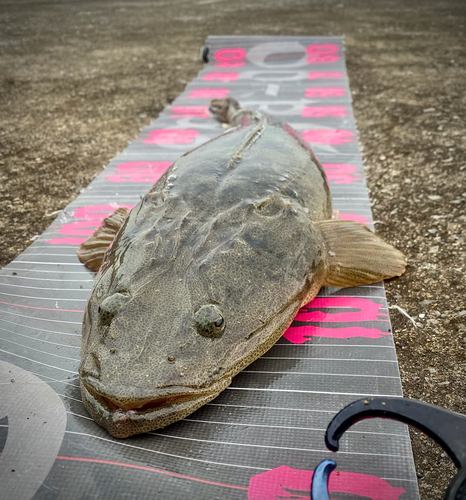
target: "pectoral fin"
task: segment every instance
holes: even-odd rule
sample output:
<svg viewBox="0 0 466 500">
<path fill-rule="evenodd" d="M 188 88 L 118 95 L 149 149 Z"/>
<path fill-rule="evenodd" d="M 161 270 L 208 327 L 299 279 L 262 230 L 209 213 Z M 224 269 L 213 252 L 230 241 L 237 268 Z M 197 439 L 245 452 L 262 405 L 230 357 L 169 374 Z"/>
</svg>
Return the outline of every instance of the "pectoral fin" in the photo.
<svg viewBox="0 0 466 500">
<path fill-rule="evenodd" d="M 130 210 L 127 208 L 119 208 L 112 214 L 102 221 L 102 225 L 84 242 L 80 246 L 77 252 L 79 260 L 89 268 L 94 271 L 98 271 L 102 263 L 105 253 L 114 239 L 126 218 Z"/>
<path fill-rule="evenodd" d="M 403 274 L 406 266 L 406 258 L 402 253 L 376 235 L 361 223 L 347 220 L 329 220 L 316 223 L 322 233 L 325 241 L 327 252 L 327 275 L 323 285 L 337 287 L 350 287 L 372 283 Z"/>
</svg>

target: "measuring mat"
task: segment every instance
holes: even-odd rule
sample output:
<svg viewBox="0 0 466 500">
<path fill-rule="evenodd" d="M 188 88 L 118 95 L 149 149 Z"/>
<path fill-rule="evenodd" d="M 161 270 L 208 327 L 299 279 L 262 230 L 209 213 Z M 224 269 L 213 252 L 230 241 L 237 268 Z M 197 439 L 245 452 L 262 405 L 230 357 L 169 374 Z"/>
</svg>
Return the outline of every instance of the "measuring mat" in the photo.
<svg viewBox="0 0 466 500">
<path fill-rule="evenodd" d="M 324 458 L 334 458 L 339 465 L 329 481 L 333 499 L 416 500 L 419 495 L 407 427 L 391 420 L 375 419 L 360 422 L 343 435 L 337 455 L 326 450 L 323 432 L 334 415 L 351 401 L 372 396 L 402 396 L 402 391 L 383 283 L 348 289 L 323 288 L 316 299 L 304 307 L 276 345 L 234 378 L 230 388 L 188 417 L 163 429 L 125 439 L 115 439 L 92 420 L 81 402 L 78 376 L 82 316 L 96 274 L 81 265 L 76 255 L 77 248 L 116 207 L 133 207 L 174 161 L 185 152 L 224 132 L 207 111 L 211 98 L 235 97 L 243 107 L 261 111 L 291 125 L 308 141 L 326 171 L 333 197 L 333 208 L 340 211 L 340 218 L 360 221 L 373 229 L 344 59 L 341 37 L 257 37 L 209 37 L 204 53 L 209 62 L 181 96 L 138 136 L 90 185 L 27 250 L 0 272 L 0 499 L 19 500 L 138 499 L 248 500 L 308 499 L 313 468 Z"/>
</svg>

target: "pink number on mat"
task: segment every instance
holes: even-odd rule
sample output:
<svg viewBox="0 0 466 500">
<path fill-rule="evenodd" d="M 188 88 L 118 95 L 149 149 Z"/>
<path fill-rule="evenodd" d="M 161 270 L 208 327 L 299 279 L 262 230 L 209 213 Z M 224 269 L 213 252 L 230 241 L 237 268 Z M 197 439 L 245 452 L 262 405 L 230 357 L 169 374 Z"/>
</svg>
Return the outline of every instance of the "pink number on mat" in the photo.
<svg viewBox="0 0 466 500">
<path fill-rule="evenodd" d="M 305 140 L 312 143 L 317 143 L 329 145 L 339 145 L 354 142 L 354 132 L 346 130 L 328 129 L 312 129 L 310 130 L 306 130 L 302 132 L 302 135 Z"/>
<path fill-rule="evenodd" d="M 324 87 L 320 88 L 307 88 L 305 91 L 305 97 L 340 97 L 345 95 L 345 89 L 340 87 Z"/>
<path fill-rule="evenodd" d="M 305 500 L 309 498 L 311 480 L 313 475 L 312 471 L 294 469 L 286 466 L 279 467 L 253 476 L 250 480 L 248 494 L 248 500 L 276 500 L 290 498 L 297 500 Z M 387 481 L 376 476 L 358 473 L 339 471 L 339 474 L 331 473 L 329 481 L 329 491 L 336 493 L 345 493 L 375 500 L 397 500 L 406 490 L 402 488 L 392 487 Z"/>
<path fill-rule="evenodd" d="M 242 66 L 245 64 L 243 60 L 246 56 L 246 51 L 242 48 L 225 48 L 219 50 L 215 52 L 215 59 L 220 62 L 214 65 L 217 67 L 237 67 Z"/>
<path fill-rule="evenodd" d="M 366 225 L 370 224 L 369 217 L 356 214 L 348 213 L 340 213 L 338 217 L 342 220 L 353 220 L 361 223 Z"/>
<path fill-rule="evenodd" d="M 118 174 L 114 174 L 108 177 L 107 181 L 117 183 L 129 181 L 132 182 L 142 182 L 155 183 L 171 165 L 170 161 L 153 162 L 135 161 L 133 162 L 127 162 L 118 165 L 117 170 Z"/>
<path fill-rule="evenodd" d="M 300 321 L 327 322 L 349 322 L 372 321 L 379 320 L 379 316 L 387 317 L 387 314 L 378 311 L 385 305 L 363 298 L 347 297 L 333 297 L 323 298 L 317 297 L 299 310 L 295 320 Z M 309 308 L 315 309 L 324 308 L 341 308 L 360 309 L 358 311 L 331 313 L 317 310 L 309 312 Z"/>
<path fill-rule="evenodd" d="M 210 116 L 208 110 L 208 106 L 185 106 L 181 107 L 173 107 L 172 110 L 171 118 L 184 117 L 190 117 L 209 118 Z"/>
<path fill-rule="evenodd" d="M 323 117 L 328 116 L 339 117 L 343 117 L 347 116 L 347 108 L 343 106 L 309 106 L 303 108 L 302 113 L 302 117 Z"/>
<path fill-rule="evenodd" d="M 198 98 L 225 98 L 230 93 L 229 89 L 223 89 L 204 88 L 192 90 L 188 97 L 189 98 L 197 99 Z"/>
<path fill-rule="evenodd" d="M 306 48 L 306 52 L 308 55 L 307 61 L 309 64 L 322 63 L 330 63 L 335 62 L 339 60 L 339 58 L 336 54 L 339 50 L 339 46 L 332 44 L 314 44 L 316 45 L 311 45 Z"/>
<path fill-rule="evenodd" d="M 192 129 L 160 129 L 149 132 L 150 138 L 145 140 L 143 141 L 148 144 L 188 144 L 194 142 L 196 138 L 199 134 L 199 131 Z"/>
<path fill-rule="evenodd" d="M 94 205 L 83 207 L 76 209 L 73 215 L 74 219 L 85 219 L 67 224 L 63 224 L 60 229 L 55 230 L 60 234 L 78 236 L 87 236 L 83 238 L 70 237 L 66 238 L 55 238 L 50 240 L 46 240 L 47 243 L 52 244 L 60 244 L 79 245 L 85 241 L 94 231 L 97 227 L 101 226 L 101 222 L 118 208 L 123 207 L 132 209 L 134 205 Z"/>
<path fill-rule="evenodd" d="M 363 180 L 363 177 L 358 177 L 353 174 L 357 171 L 357 167 L 352 165 L 346 164 L 332 164 L 328 163 L 322 165 L 329 181 L 334 181 L 335 184 L 349 184 L 353 182 Z"/>
<path fill-rule="evenodd" d="M 308 75 L 308 79 L 312 80 L 317 79 L 340 79 L 344 77 L 343 73 L 339 72 L 310 72 Z"/>
<path fill-rule="evenodd" d="M 367 299 L 350 297 L 336 297 L 322 298 L 318 297 L 299 310 L 295 320 L 303 322 L 315 322 L 338 323 L 356 322 L 377 321 L 388 321 L 386 318 L 387 314 L 379 311 L 383 304 L 373 302 Z M 292 343 L 301 344 L 314 337 L 339 338 L 366 337 L 364 338 L 379 338 L 383 335 L 389 335 L 389 332 L 385 332 L 377 328 L 368 328 L 357 326 L 339 328 L 325 327 L 313 325 L 305 325 L 303 326 L 290 326 L 285 332 L 283 336 Z M 359 309 L 359 311 L 338 312 L 308 311 L 308 309 L 317 309 L 319 308 L 343 308 Z M 382 316 L 385 318 L 378 318 Z"/>
<path fill-rule="evenodd" d="M 228 73 L 224 72 L 219 72 L 217 73 L 209 73 L 205 75 L 202 79 L 205 81 L 236 81 L 239 77 L 239 73 L 232 72 Z"/>
<path fill-rule="evenodd" d="M 302 344 L 310 340 L 314 337 L 331 338 L 353 338 L 358 337 L 376 339 L 380 338 L 383 335 L 390 335 L 390 333 L 374 328 L 354 327 L 332 328 L 327 328 L 310 325 L 289 327 L 282 336 L 290 342 L 296 344 Z"/>
</svg>

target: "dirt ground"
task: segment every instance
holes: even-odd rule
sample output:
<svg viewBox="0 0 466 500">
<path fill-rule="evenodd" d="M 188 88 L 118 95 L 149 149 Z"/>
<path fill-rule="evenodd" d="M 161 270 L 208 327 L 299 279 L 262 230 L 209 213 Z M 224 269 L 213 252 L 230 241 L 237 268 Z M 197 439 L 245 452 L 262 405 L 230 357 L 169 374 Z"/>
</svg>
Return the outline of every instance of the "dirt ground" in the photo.
<svg viewBox="0 0 466 500">
<path fill-rule="evenodd" d="M 405 396 L 415 398 L 466 414 L 466 290 L 465 286 L 466 170 L 466 2 L 462 0 L 359 0 L 275 0 L 251 1 L 212 0 L 130 1 L 0 0 L 0 265 L 5 265 L 21 253 L 53 221 L 54 213 L 70 203 L 100 170 L 179 94 L 201 68 L 199 49 L 208 35 L 344 35 L 349 76 L 377 232 L 406 253 L 410 264 L 405 275 L 386 285 Z M 456 469 L 438 446 L 418 432 L 411 433 L 422 499 L 440 499 Z M 411 321 L 396 306 L 411 316 Z"/>
</svg>

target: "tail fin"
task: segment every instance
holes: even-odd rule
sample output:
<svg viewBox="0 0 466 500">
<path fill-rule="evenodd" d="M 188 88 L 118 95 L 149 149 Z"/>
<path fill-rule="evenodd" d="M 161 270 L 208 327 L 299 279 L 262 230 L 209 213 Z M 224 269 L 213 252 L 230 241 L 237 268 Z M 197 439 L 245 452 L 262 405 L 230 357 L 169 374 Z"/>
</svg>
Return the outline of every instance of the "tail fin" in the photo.
<svg viewBox="0 0 466 500">
<path fill-rule="evenodd" d="M 220 99 L 212 99 L 209 109 L 210 113 L 221 123 L 230 125 L 232 128 L 240 125 L 245 126 L 255 123 L 260 122 L 264 117 L 261 113 L 241 107 L 237 100 L 231 98 L 224 98 Z"/>
</svg>

